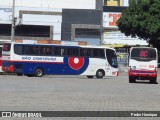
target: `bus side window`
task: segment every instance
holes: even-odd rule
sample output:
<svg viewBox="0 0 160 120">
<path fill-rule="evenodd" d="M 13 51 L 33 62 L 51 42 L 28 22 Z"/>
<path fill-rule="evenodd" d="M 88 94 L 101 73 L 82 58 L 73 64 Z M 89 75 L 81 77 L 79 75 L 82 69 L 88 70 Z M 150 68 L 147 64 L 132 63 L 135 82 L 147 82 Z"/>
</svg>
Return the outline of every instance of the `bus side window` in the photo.
<svg viewBox="0 0 160 120">
<path fill-rule="evenodd" d="M 53 49 L 55 57 L 56 56 L 60 56 L 61 55 L 61 51 L 60 47 L 56 47 L 56 45 Z"/>
<path fill-rule="evenodd" d="M 87 49 L 87 56 L 92 57 L 92 49 Z"/>
<path fill-rule="evenodd" d="M 67 49 L 62 47 L 61 50 L 60 56 L 61 54 L 61 56 L 65 56 L 67 51 L 65 50 Z"/>
<path fill-rule="evenodd" d="M 40 49 L 40 54 L 43 55 L 52 55 L 52 47 L 48 46 L 42 46 Z"/>
<path fill-rule="evenodd" d="M 92 52 L 93 50 L 89 48 L 81 48 L 80 52 L 80 56 L 87 56 L 92 57 Z"/>
<path fill-rule="evenodd" d="M 105 58 L 104 49 L 100 49 L 98 50 L 99 52 L 99 57 L 101 58 Z"/>
<path fill-rule="evenodd" d="M 93 57 L 104 58 L 105 57 L 104 50 L 105 49 L 93 49 Z"/>
<path fill-rule="evenodd" d="M 77 48 L 67 48 L 67 55 L 70 56 L 79 56 L 79 49 Z"/>
<path fill-rule="evenodd" d="M 31 53 L 31 46 L 26 46 L 26 55 L 30 55 Z"/>
<path fill-rule="evenodd" d="M 30 53 L 34 55 L 38 55 L 40 51 L 39 46 L 32 46 L 32 50 L 34 50 Z"/>
<path fill-rule="evenodd" d="M 72 48 L 72 56 L 79 56 L 79 49 L 77 48 Z"/>
<path fill-rule="evenodd" d="M 24 49 L 25 51 L 25 46 L 19 45 L 15 45 L 14 50 L 15 54 L 22 55 L 24 55 L 25 54 Z"/>
<path fill-rule="evenodd" d="M 85 48 L 81 48 L 80 51 L 80 56 L 87 56 L 87 50 Z"/>
<path fill-rule="evenodd" d="M 99 52 L 98 49 L 94 49 L 93 52 L 93 57 L 98 57 L 99 56 Z"/>
<path fill-rule="evenodd" d="M 40 48 L 37 46 L 26 46 L 26 55 L 38 55 L 40 51 Z"/>
</svg>

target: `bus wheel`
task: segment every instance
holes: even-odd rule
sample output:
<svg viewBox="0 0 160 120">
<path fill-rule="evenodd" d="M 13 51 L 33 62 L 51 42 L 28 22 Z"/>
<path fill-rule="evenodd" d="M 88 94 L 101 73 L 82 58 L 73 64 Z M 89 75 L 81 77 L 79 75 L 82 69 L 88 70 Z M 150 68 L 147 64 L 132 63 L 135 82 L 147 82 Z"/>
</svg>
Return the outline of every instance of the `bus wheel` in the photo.
<svg viewBox="0 0 160 120">
<path fill-rule="evenodd" d="M 98 70 L 96 73 L 96 77 L 99 78 L 103 78 L 104 74 L 104 71 L 102 70 Z"/>
<path fill-rule="evenodd" d="M 87 76 L 87 78 L 93 78 L 95 76 Z"/>
<path fill-rule="evenodd" d="M 42 68 L 37 68 L 35 71 L 35 77 L 39 77 L 43 76 L 44 72 Z"/>
<path fill-rule="evenodd" d="M 34 77 L 34 74 L 24 74 L 28 77 Z"/>
<path fill-rule="evenodd" d="M 135 83 L 135 77 L 131 76 L 129 76 L 129 83 Z"/>
</svg>

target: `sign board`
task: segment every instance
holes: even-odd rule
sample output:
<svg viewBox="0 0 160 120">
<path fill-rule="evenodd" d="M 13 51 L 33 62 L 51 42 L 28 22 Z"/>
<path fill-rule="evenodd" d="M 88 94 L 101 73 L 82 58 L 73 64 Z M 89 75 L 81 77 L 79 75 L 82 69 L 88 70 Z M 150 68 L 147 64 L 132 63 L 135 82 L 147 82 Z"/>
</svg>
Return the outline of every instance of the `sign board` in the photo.
<svg viewBox="0 0 160 120">
<path fill-rule="evenodd" d="M 8 21 L 11 20 L 12 16 L 12 8 L 10 7 L 1 7 L 0 5 L 0 20 L 4 21 Z"/>
<path fill-rule="evenodd" d="M 116 24 L 117 20 L 121 17 L 122 14 L 121 13 L 113 12 L 103 12 L 103 27 L 111 27 L 118 28 Z"/>
</svg>

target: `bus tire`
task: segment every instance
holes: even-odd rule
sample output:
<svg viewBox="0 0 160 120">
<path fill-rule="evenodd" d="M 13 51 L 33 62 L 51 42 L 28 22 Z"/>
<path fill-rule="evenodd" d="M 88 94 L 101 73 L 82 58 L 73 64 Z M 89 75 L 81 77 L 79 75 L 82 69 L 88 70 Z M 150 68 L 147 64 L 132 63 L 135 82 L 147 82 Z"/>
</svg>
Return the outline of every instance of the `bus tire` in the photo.
<svg viewBox="0 0 160 120">
<path fill-rule="evenodd" d="M 97 78 L 103 78 L 103 77 L 105 74 L 103 70 L 101 69 L 99 70 L 97 70 L 96 75 Z"/>
<path fill-rule="evenodd" d="M 44 74 L 44 70 L 41 68 L 36 68 L 35 73 L 35 77 L 42 77 Z"/>
<path fill-rule="evenodd" d="M 136 80 L 135 77 L 131 76 L 129 76 L 129 83 L 135 83 Z"/>
<path fill-rule="evenodd" d="M 156 84 L 157 82 L 157 77 L 154 77 L 150 79 L 150 83 Z"/>
<path fill-rule="evenodd" d="M 34 77 L 36 75 L 32 74 L 24 74 L 28 77 Z"/>
<path fill-rule="evenodd" d="M 87 76 L 87 78 L 93 78 L 95 76 Z"/>
</svg>

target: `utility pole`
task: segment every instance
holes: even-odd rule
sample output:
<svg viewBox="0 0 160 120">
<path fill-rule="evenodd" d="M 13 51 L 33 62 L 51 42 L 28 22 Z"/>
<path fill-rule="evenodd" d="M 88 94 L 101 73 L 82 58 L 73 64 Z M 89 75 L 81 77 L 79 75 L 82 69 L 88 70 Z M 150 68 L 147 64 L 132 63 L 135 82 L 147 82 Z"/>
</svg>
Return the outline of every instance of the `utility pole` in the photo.
<svg viewBox="0 0 160 120">
<path fill-rule="evenodd" d="M 104 44 L 103 43 L 103 8 L 102 6 L 102 10 L 101 13 L 102 11 L 101 15 L 101 19 L 100 32 L 100 45 Z"/>
<path fill-rule="evenodd" d="M 12 13 L 12 18 L 11 31 L 11 42 L 14 42 L 15 40 L 15 0 L 13 0 Z"/>
</svg>

